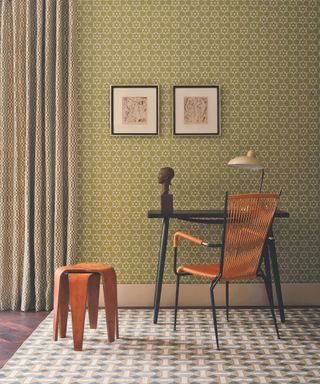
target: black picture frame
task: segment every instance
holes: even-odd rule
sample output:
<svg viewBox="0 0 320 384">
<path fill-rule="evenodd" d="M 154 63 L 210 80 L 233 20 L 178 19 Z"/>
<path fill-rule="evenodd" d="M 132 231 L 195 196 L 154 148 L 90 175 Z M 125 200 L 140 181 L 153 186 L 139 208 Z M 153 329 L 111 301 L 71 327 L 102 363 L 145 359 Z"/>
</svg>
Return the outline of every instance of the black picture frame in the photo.
<svg viewBox="0 0 320 384">
<path fill-rule="evenodd" d="M 221 136 L 221 94 L 219 85 L 175 85 L 173 88 L 173 136 Z"/>
<path fill-rule="evenodd" d="M 159 85 L 111 85 L 110 90 L 110 118 L 111 136 L 159 136 Z"/>
</svg>

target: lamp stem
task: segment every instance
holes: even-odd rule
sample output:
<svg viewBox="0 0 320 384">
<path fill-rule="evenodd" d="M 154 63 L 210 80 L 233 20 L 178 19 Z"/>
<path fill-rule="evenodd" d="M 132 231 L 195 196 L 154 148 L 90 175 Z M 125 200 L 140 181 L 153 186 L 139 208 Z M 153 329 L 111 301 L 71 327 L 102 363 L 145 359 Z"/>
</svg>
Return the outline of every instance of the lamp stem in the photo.
<svg viewBox="0 0 320 384">
<path fill-rule="evenodd" d="M 260 184 L 259 189 L 259 193 L 263 192 L 262 191 L 263 182 L 264 178 L 264 169 L 261 170 Z"/>
</svg>

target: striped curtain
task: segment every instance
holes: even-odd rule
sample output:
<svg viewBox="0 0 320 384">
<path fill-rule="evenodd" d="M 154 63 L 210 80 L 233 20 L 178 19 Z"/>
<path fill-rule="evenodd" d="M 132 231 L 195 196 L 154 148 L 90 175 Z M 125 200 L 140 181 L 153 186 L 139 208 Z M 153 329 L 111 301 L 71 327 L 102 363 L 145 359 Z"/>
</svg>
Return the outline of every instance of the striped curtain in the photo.
<svg viewBox="0 0 320 384">
<path fill-rule="evenodd" d="M 75 0 L 0 0 L 0 181 L 0 310 L 51 310 L 53 300 L 53 278 L 56 267 L 74 262 L 76 249 L 76 138 L 74 73 L 75 59 Z"/>
</svg>

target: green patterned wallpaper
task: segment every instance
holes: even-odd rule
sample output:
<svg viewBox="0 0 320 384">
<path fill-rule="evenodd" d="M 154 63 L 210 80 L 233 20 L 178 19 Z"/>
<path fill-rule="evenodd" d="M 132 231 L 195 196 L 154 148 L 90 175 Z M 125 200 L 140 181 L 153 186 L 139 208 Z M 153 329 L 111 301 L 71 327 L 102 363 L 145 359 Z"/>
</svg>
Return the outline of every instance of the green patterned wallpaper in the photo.
<svg viewBox="0 0 320 384">
<path fill-rule="evenodd" d="M 156 220 L 148 220 L 146 216 L 148 209 L 159 207 L 160 186 L 156 183 L 159 167 L 172 166 L 176 172 L 172 187 L 175 208 L 222 208 L 225 191 L 238 192 L 253 191 L 258 188 L 258 173 L 230 169 L 226 165 L 228 160 L 253 148 L 266 165 L 265 191 L 283 191 L 281 206 L 290 212 L 290 219 L 277 222 L 275 226 L 282 280 L 289 282 L 320 282 L 319 231 L 319 37 L 320 4 L 318 0 L 293 1 L 223 0 L 126 0 L 78 0 L 78 45 L 79 65 L 78 72 L 79 158 L 78 261 L 106 262 L 116 267 L 119 283 L 150 283 L 154 281 L 161 222 Z M 219 84 L 222 88 L 222 137 L 204 138 L 172 138 L 172 88 L 173 84 Z M 110 137 L 109 88 L 111 84 L 160 84 L 160 137 Z M 183 223 L 173 223 L 171 233 L 178 228 L 211 238 L 217 234 L 218 229 Z M 169 256 L 165 276 L 166 282 L 173 282 L 172 264 Z M 186 259 L 199 256 L 194 248 L 183 247 Z M 209 261 L 211 255 L 207 253 L 201 257 Z"/>
</svg>

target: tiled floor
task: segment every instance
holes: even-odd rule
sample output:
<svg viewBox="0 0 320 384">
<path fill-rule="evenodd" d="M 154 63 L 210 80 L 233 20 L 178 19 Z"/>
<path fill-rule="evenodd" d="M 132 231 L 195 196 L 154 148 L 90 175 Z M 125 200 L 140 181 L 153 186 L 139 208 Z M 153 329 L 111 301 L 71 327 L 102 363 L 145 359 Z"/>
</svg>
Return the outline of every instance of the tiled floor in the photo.
<svg viewBox="0 0 320 384">
<path fill-rule="evenodd" d="M 281 340 L 277 339 L 269 309 L 237 309 L 231 310 L 229 323 L 225 318 L 225 310 L 218 309 L 219 334 L 221 351 L 216 350 L 211 311 L 198 309 L 180 310 L 177 331 L 173 331 L 173 310 L 161 309 L 158 326 L 152 323 L 153 310 L 139 309 L 120 309 L 119 314 L 120 338 L 113 343 L 107 343 L 104 311 L 99 311 L 99 322 L 97 330 L 90 330 L 87 323 L 85 328 L 84 347 L 83 352 L 73 352 L 71 325 L 69 320 L 67 337 L 56 342 L 52 341 L 52 315 L 48 316 L 5 366 L 0 372 L 0 383 L 11 384 L 117 384 L 178 384 L 249 383 L 280 384 L 297 383 L 320 384 L 320 308 L 291 308 L 286 310 L 286 324 L 279 324 Z"/>
</svg>

